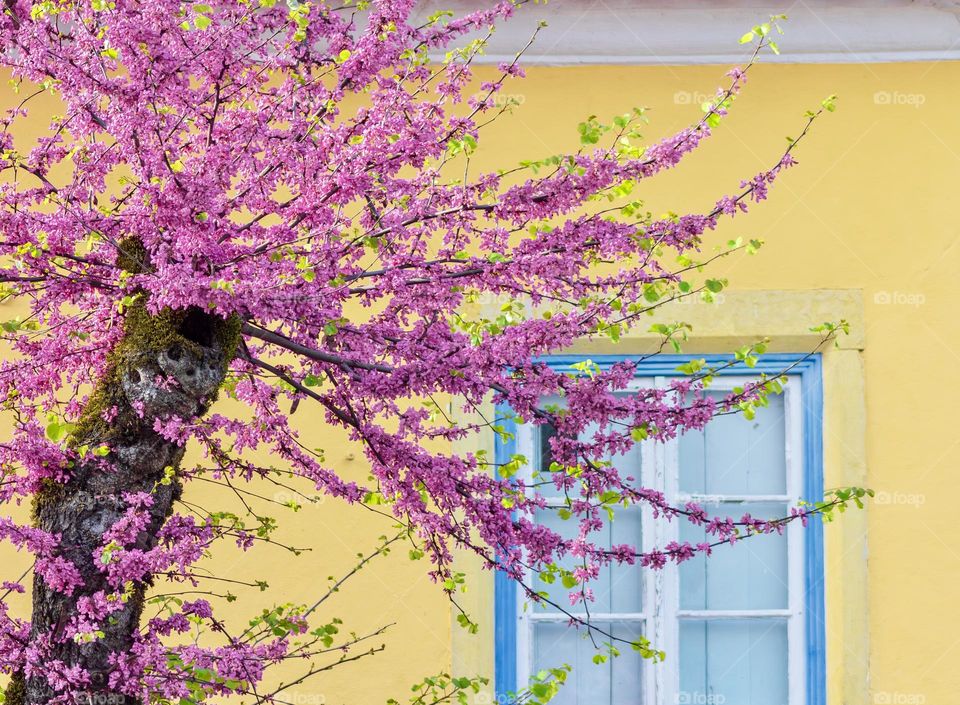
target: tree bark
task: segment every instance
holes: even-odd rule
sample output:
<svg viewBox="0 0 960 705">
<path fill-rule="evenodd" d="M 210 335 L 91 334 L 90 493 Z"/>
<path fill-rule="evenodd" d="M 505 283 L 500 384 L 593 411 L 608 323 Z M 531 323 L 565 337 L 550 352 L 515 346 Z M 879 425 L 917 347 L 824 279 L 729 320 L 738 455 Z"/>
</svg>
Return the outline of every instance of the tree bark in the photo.
<svg viewBox="0 0 960 705">
<path fill-rule="evenodd" d="M 104 535 L 124 514 L 128 507 L 124 494 L 147 492 L 154 498 L 148 526 L 130 547 L 148 551 L 157 545 L 157 536 L 181 493 L 180 483 L 168 468 L 177 470 L 185 449 L 154 431 L 155 420 L 174 418 L 189 419 L 204 414 L 214 400 L 239 341 L 239 320 L 223 319 L 196 308 L 150 315 L 141 300 L 126 311 L 124 339 L 110 357 L 108 371 L 93 393 L 70 441 L 72 448 L 109 446 L 107 458 L 91 457 L 76 464 L 68 483 L 47 485 L 35 498 L 35 519 L 37 527 L 61 537 L 61 555 L 75 564 L 85 583 L 70 596 L 49 587 L 41 576 L 34 576 L 31 643 L 46 644 L 52 659 L 87 670 L 91 681 L 85 692 L 71 694 L 74 702 L 107 705 L 133 705 L 137 699 L 120 694 L 110 685 L 111 655 L 129 652 L 139 628 L 145 593 L 151 582 L 149 574 L 134 583 L 121 609 L 102 625 L 103 637 L 84 644 L 63 637 L 63 629 L 76 614 L 78 599 L 102 591 L 113 592 L 97 555 L 105 542 Z M 56 695 L 42 672 L 15 676 L 7 693 L 7 705 L 39 705 Z"/>
</svg>

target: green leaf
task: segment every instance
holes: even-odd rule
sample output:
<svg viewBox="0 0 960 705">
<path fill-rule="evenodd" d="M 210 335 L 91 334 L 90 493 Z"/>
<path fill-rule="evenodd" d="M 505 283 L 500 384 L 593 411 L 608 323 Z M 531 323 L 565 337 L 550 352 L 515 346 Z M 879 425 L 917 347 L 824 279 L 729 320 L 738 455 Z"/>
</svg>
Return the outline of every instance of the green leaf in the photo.
<svg viewBox="0 0 960 705">
<path fill-rule="evenodd" d="M 63 436 L 63 426 L 58 422 L 55 421 L 48 424 L 45 431 L 48 439 L 54 442 L 59 442 Z"/>
</svg>

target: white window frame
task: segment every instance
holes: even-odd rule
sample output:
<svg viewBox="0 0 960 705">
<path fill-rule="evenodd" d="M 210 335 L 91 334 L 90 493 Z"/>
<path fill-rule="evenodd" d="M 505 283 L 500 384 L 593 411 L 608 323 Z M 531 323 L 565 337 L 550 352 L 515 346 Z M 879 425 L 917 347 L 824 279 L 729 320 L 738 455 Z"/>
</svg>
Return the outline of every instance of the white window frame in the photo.
<svg viewBox="0 0 960 705">
<path fill-rule="evenodd" d="M 679 568 L 671 561 L 661 570 L 642 571 L 643 611 L 639 613 L 590 613 L 592 622 L 644 622 L 644 634 L 654 647 L 665 651 L 669 657 L 662 663 L 643 660 L 641 679 L 645 705 L 682 703 L 678 662 L 680 621 L 685 618 L 714 619 L 781 617 L 787 621 L 789 705 L 807 705 L 804 535 L 801 523 L 795 520 L 786 527 L 788 558 L 788 608 L 782 609 L 748 610 L 679 610 Z M 801 387 L 798 378 L 784 387 L 786 494 L 748 496 L 692 494 L 679 492 L 679 445 L 677 439 L 662 443 L 648 440 L 641 443 L 641 486 L 663 492 L 669 504 L 680 506 L 689 501 L 705 504 L 720 502 L 776 502 L 795 507 L 802 497 L 804 478 L 804 439 Z M 517 683 L 527 683 L 533 674 L 532 638 L 534 623 L 547 621 L 563 622 L 569 619 L 565 615 L 536 612 L 525 598 L 523 591 L 517 590 Z M 642 509 L 642 551 L 648 551 L 678 539 L 680 518 L 670 521 L 653 518 L 653 508 L 646 504 Z M 517 452 L 534 462 L 538 452 L 536 427 L 526 423 L 517 429 Z M 654 387 L 663 388 L 674 378 L 665 376 L 639 376 L 624 390 L 629 392 Z M 715 376 L 711 390 L 727 391 L 755 380 L 751 376 Z M 532 467 L 521 470 L 527 480 L 531 479 Z M 527 575 L 524 580 L 529 585 L 531 576 Z"/>
</svg>

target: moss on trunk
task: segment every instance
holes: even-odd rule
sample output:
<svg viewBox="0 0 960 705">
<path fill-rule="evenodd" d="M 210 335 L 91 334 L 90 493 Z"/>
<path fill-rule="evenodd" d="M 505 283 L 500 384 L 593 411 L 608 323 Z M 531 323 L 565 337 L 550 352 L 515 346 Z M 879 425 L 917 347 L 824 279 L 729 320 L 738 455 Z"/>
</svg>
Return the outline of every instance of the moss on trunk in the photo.
<svg viewBox="0 0 960 705">
<path fill-rule="evenodd" d="M 66 484 L 48 482 L 34 498 L 35 526 L 62 536 L 61 554 L 78 567 L 86 585 L 70 597 L 55 591 L 39 576 L 34 576 L 32 640 L 44 634 L 54 637 L 53 657 L 72 665 L 82 665 L 92 676 L 88 695 L 92 703 L 107 695 L 115 705 L 133 701 L 109 690 L 109 655 L 128 650 L 139 625 L 144 595 L 152 576 L 145 576 L 133 586 L 121 611 L 103 626 L 104 638 L 85 644 L 55 638 L 74 612 L 78 598 L 110 587 L 92 555 L 102 544 L 102 535 L 126 512 L 125 493 L 152 492 L 155 499 L 148 527 L 137 539 L 135 548 L 150 550 L 182 490 L 179 481 L 161 483 L 168 468 L 178 469 L 185 450 L 154 432 L 155 420 L 174 417 L 188 419 L 204 414 L 215 399 L 241 339 L 239 317 L 225 319 L 197 308 L 150 314 L 142 293 L 126 311 L 124 336 L 108 360 L 107 371 L 96 386 L 68 444 L 75 449 L 85 446 L 93 448 L 106 444 L 111 449 L 106 458 L 88 457 L 77 462 Z M 6 690 L 7 705 L 35 705 L 46 702 L 53 693 L 42 676 L 26 678 L 18 672 Z M 136 241 L 123 245 L 120 264 L 130 271 L 142 271 L 146 254 Z"/>
</svg>

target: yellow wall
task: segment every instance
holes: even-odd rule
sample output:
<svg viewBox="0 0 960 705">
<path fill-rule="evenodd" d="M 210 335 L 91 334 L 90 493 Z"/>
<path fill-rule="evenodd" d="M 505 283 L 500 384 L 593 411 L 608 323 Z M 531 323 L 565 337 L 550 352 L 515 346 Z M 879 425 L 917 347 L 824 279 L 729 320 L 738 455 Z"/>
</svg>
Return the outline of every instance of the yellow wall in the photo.
<svg viewBox="0 0 960 705">
<path fill-rule="evenodd" d="M 828 485 L 861 476 L 882 498 L 866 512 L 827 527 L 830 703 L 905 702 L 952 703 L 960 689 L 960 671 L 950 666 L 960 654 L 960 620 L 954 608 L 954 586 L 960 578 L 960 550 L 954 547 L 952 479 L 960 454 L 950 395 L 960 338 L 950 296 L 960 294 L 955 278 L 960 266 L 954 191 L 960 160 L 955 91 L 960 82 L 960 66 L 954 63 L 758 66 L 752 73 L 746 92 L 713 139 L 679 168 L 637 189 L 653 211 L 702 209 L 780 156 L 787 135 L 798 133 L 804 111 L 832 92 L 840 95 L 839 110 L 820 121 L 798 153 L 800 165 L 783 176 L 768 201 L 723 228 L 716 238 L 761 237 L 768 243 L 755 258 L 739 257 L 718 263 L 715 272 L 730 278 L 734 292 L 712 313 L 701 306 L 684 306 L 706 336 L 696 348 L 723 351 L 738 335 L 773 334 L 780 348 L 804 349 L 806 326 L 844 315 L 861 327 L 826 359 L 826 454 Z M 489 666 L 491 630 L 472 638 L 451 632 L 447 602 L 424 576 L 424 564 L 409 564 L 404 548 L 375 563 L 332 601 L 330 610 L 358 632 L 395 621 L 384 640 L 388 650 L 369 661 L 337 669 L 295 690 L 295 703 L 374 703 L 401 696 L 419 676 L 453 665 L 466 674 Z M 659 137 L 698 118 L 699 94 L 710 96 L 723 75 L 723 67 L 529 68 L 529 77 L 507 90 L 522 97 L 522 107 L 490 128 L 472 168 L 494 168 L 576 147 L 576 123 L 591 113 L 606 118 L 637 105 L 651 106 L 648 136 Z M 387 531 L 390 524 L 364 510 L 329 501 L 291 516 L 283 537 L 316 550 L 297 559 L 270 548 L 245 556 L 228 549 L 216 561 L 232 576 L 265 576 L 272 582 L 271 601 L 306 601 Z M 331 460 L 363 472 L 341 440 L 321 428 L 312 432 Z M 469 595 L 479 617 L 490 614 L 489 579 L 478 577 Z M 259 597 L 253 594 L 230 607 L 237 620 L 247 617 Z M 193 485 L 189 496 L 204 504 L 211 491 Z M 302 408 L 304 426 L 314 422 Z M 4 90 L 3 103 L 15 100 Z"/>
<path fill-rule="evenodd" d="M 832 352 L 825 357 L 827 486 L 861 478 L 879 494 L 868 511 L 827 527 L 828 670 L 830 703 L 904 702 L 955 703 L 960 674 L 948 665 L 957 657 L 959 623 L 950 604 L 960 574 L 960 552 L 952 545 L 952 474 L 960 458 L 960 441 L 952 418 L 951 373 L 959 360 L 960 330 L 952 313 L 960 261 L 953 194 L 960 161 L 954 91 L 960 80 L 960 63 L 909 63 L 905 64 L 757 66 L 745 92 L 714 138 L 678 169 L 637 189 L 654 212 L 707 209 L 718 196 L 735 190 L 740 180 L 770 165 L 786 144 L 784 136 L 798 134 L 802 113 L 830 93 L 840 94 L 839 110 L 816 125 L 811 138 L 798 150 L 799 166 L 783 175 L 768 200 L 747 216 L 725 224 L 714 239 L 718 242 L 734 236 L 759 237 L 767 242 L 758 257 L 722 261 L 714 271 L 730 278 L 734 291 L 798 290 L 786 303 L 774 298 L 783 320 L 771 333 L 786 347 L 801 350 L 794 335 L 827 318 L 848 317 L 861 328 L 843 346 L 855 355 Z M 721 67 L 568 67 L 528 69 L 528 79 L 511 90 L 523 97 L 522 109 L 494 130 L 497 145 L 487 163 L 492 165 L 498 155 L 551 154 L 575 143 L 575 123 L 587 115 L 610 116 L 634 105 L 651 106 L 649 136 L 660 136 L 689 122 L 702 95 L 710 96 L 722 73 Z M 740 298 L 741 313 L 729 316 L 734 296 L 717 309 L 718 317 L 729 320 L 730 334 L 763 333 L 763 325 L 736 325 L 753 317 L 762 295 Z M 696 348 L 723 350 L 723 328 L 704 320 L 708 341 Z M 854 290 L 862 295 L 862 314 L 847 292 L 821 290 Z M 820 290 L 812 306 L 803 290 Z M 710 312 L 695 311 L 683 317 L 705 319 Z"/>
</svg>

